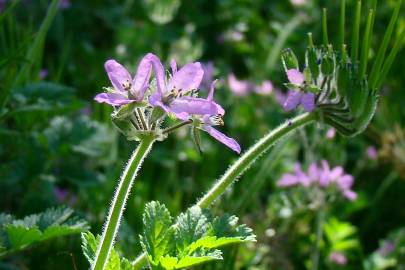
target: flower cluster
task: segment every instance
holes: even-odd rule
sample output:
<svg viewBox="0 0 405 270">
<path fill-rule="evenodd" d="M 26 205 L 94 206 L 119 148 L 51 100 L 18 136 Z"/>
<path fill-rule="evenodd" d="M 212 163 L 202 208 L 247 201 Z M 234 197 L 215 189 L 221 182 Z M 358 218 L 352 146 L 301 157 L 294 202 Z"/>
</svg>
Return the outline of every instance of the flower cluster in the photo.
<svg viewBox="0 0 405 270">
<path fill-rule="evenodd" d="M 194 135 L 197 129 L 204 131 L 239 154 L 241 146 L 233 139 L 228 137 L 212 126 L 224 125 L 223 118 L 225 111 L 213 98 L 214 94 L 215 81 L 211 83 L 207 99 L 198 97 L 198 90 L 204 76 L 204 70 L 199 62 L 189 63 L 178 70 L 176 62 L 172 60 L 170 64 L 171 72 L 167 77 L 164 66 L 156 55 L 150 53 L 143 57 L 139 64 L 134 78 L 121 64 L 114 60 L 108 60 L 105 64 L 105 69 L 113 87 L 106 88 L 107 92 L 98 94 L 95 98 L 96 102 L 105 103 L 114 106 L 115 110 L 112 116 L 118 128 L 131 139 L 131 137 L 138 138 L 144 134 L 153 134 L 160 137 L 182 126 L 192 124 Z M 170 116 L 183 122 L 175 126 L 165 129 L 160 128 L 166 116 Z M 154 73 L 154 79 L 151 78 Z M 196 142 L 198 141 L 195 135 Z"/>
<path fill-rule="evenodd" d="M 300 164 L 296 164 L 294 173 L 288 173 L 283 175 L 281 179 L 277 183 L 277 185 L 283 187 L 301 185 L 305 187 L 308 187 L 312 185 L 316 185 L 321 188 L 326 188 L 330 186 L 335 185 L 345 198 L 351 201 L 357 199 L 357 194 L 351 189 L 353 184 L 354 180 L 353 176 L 345 173 L 342 167 L 338 166 L 331 169 L 327 161 L 323 160 L 319 167 L 318 164 L 314 163 L 311 164 L 306 172 L 303 171 Z"/>
</svg>

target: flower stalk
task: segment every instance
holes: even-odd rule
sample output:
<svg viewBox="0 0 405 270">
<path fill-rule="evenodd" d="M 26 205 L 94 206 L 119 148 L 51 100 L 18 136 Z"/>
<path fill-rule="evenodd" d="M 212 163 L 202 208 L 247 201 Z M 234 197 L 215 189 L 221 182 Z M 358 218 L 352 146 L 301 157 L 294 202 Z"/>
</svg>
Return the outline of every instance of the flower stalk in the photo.
<svg viewBox="0 0 405 270">
<path fill-rule="evenodd" d="M 131 188 L 143 161 L 150 151 L 155 139 L 153 135 L 148 136 L 144 136 L 129 160 L 119 181 L 109 212 L 108 217 L 105 223 L 100 243 L 99 244 L 93 264 L 91 268 L 93 270 L 103 270 L 107 264 L 110 252 L 119 227 L 120 222 Z"/>
<path fill-rule="evenodd" d="M 206 193 L 204 197 L 199 200 L 196 205 L 202 208 L 207 208 L 218 198 L 222 195 L 231 184 L 235 182 L 242 173 L 246 170 L 264 153 L 279 140 L 296 129 L 312 122 L 316 120 L 316 114 L 312 113 L 304 113 L 288 121 L 266 135 L 255 144 L 236 161 L 225 173 L 210 190 Z"/>
</svg>

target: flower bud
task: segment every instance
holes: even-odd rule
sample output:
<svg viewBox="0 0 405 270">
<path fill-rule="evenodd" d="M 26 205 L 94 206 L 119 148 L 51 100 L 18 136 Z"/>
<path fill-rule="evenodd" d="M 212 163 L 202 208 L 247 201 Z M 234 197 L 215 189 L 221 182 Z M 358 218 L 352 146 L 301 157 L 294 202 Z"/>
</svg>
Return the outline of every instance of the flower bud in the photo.
<svg viewBox="0 0 405 270">
<path fill-rule="evenodd" d="M 299 69 L 299 63 L 297 58 L 294 53 L 291 49 L 288 48 L 283 51 L 281 56 L 282 58 L 283 65 L 286 72 L 291 69 Z"/>
<path fill-rule="evenodd" d="M 320 60 L 318 57 L 316 49 L 313 47 L 311 47 L 307 49 L 306 54 L 306 64 L 309 68 L 314 79 L 318 78 L 318 77 L 320 73 Z"/>
</svg>

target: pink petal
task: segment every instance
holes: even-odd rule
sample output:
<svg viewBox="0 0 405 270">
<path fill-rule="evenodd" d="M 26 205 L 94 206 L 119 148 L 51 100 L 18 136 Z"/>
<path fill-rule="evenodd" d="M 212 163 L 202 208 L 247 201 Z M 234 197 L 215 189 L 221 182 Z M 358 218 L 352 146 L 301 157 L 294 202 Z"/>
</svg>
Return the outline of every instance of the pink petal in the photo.
<svg viewBox="0 0 405 270">
<path fill-rule="evenodd" d="M 296 175 L 290 174 L 284 174 L 280 180 L 278 181 L 277 182 L 277 186 L 284 187 L 298 185 L 300 182 Z"/>
<path fill-rule="evenodd" d="M 213 115 L 217 114 L 217 107 L 214 103 L 207 100 L 206 99 L 190 97 L 180 97 L 182 98 L 177 98 L 172 101 L 168 107 L 170 108 L 171 112 L 176 113 L 180 113 L 184 112 L 189 114 L 206 115 Z"/>
<path fill-rule="evenodd" d="M 255 92 L 259 94 L 266 95 L 268 95 L 272 93 L 273 89 L 273 85 L 271 81 L 265 80 L 267 81 L 263 81 L 260 85 L 255 87 Z"/>
<path fill-rule="evenodd" d="M 147 55 L 143 57 L 138 66 L 134 79 L 132 83 L 131 93 L 136 99 L 138 101 L 142 100 L 145 92 L 148 86 L 149 81 L 151 73 L 152 65 L 151 60 L 152 54 L 147 54 Z"/>
<path fill-rule="evenodd" d="M 199 86 L 203 77 L 204 72 L 199 62 L 195 62 L 197 63 L 191 63 L 187 64 L 175 73 L 169 82 L 167 86 L 168 91 L 174 88 L 175 88 L 179 90 L 187 90 L 198 89 Z"/>
<path fill-rule="evenodd" d="M 217 82 L 217 80 L 216 80 L 211 83 L 211 84 L 209 92 L 207 99 L 209 101 L 213 102 L 215 105 L 217 109 L 217 113 L 216 114 L 224 115 L 225 113 L 224 109 L 218 104 L 213 101 L 213 98 L 215 89 L 215 85 Z"/>
<path fill-rule="evenodd" d="M 125 96 L 119 93 L 101 93 L 97 95 L 96 95 L 94 99 L 98 102 L 101 103 L 106 103 L 115 106 L 119 106 L 127 104 L 135 101 L 136 100 L 131 100 L 129 99 Z"/>
<path fill-rule="evenodd" d="M 161 94 L 165 93 L 167 89 L 166 86 L 166 81 L 165 70 L 160 60 L 156 55 L 150 53 L 147 55 L 152 64 L 155 74 L 156 81 L 157 85 L 157 92 L 159 92 Z"/>
<path fill-rule="evenodd" d="M 346 174 L 338 179 L 337 182 L 338 185 L 341 190 L 349 190 L 352 186 L 354 182 L 354 180 L 353 176 Z"/>
<path fill-rule="evenodd" d="M 303 84 L 305 80 L 303 73 L 296 69 L 291 69 L 287 71 L 287 76 L 289 81 L 294 84 L 299 85 Z"/>
<path fill-rule="evenodd" d="M 304 108 L 305 111 L 310 112 L 314 110 L 315 108 L 315 95 L 312 93 L 304 93 L 301 98 L 301 103 Z"/>
<path fill-rule="evenodd" d="M 126 91 L 123 86 L 123 84 L 132 82 L 132 80 L 131 76 L 125 68 L 120 64 L 116 61 L 111 59 L 105 62 L 104 66 L 108 76 L 113 86 L 117 91 L 124 92 Z"/>
<path fill-rule="evenodd" d="M 238 96 L 244 96 L 248 94 L 250 85 L 249 82 L 248 82 L 244 80 L 238 80 L 235 76 L 235 75 L 231 73 L 231 74 L 228 75 L 228 84 L 230 89 L 233 93 L 234 94 Z"/>
<path fill-rule="evenodd" d="M 296 108 L 299 104 L 301 100 L 303 93 L 300 91 L 298 91 L 290 90 L 287 98 L 283 106 L 284 110 L 289 111 L 290 111 Z"/>
<path fill-rule="evenodd" d="M 347 190 L 343 191 L 344 198 L 345 196 L 348 200 L 353 201 L 357 199 L 357 193 L 351 190 Z"/>
<path fill-rule="evenodd" d="M 208 125 L 205 125 L 201 128 L 204 130 L 217 140 L 230 148 L 239 154 L 241 151 L 240 145 L 233 139 L 228 137 L 224 134 L 219 131 Z"/>
<path fill-rule="evenodd" d="M 172 75 L 174 75 L 177 71 L 177 64 L 175 60 L 173 58 L 170 62 L 171 69 L 172 71 Z"/>
</svg>

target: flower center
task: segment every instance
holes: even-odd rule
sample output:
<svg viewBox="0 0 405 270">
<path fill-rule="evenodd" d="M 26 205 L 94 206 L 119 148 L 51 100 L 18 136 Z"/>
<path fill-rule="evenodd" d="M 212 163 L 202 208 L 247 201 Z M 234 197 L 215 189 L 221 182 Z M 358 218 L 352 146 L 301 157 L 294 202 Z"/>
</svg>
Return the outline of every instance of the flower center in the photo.
<svg viewBox="0 0 405 270">
<path fill-rule="evenodd" d="M 129 91 L 131 89 L 132 85 L 130 81 L 128 80 L 126 80 L 126 81 L 122 83 L 122 86 L 124 90 Z"/>
</svg>

